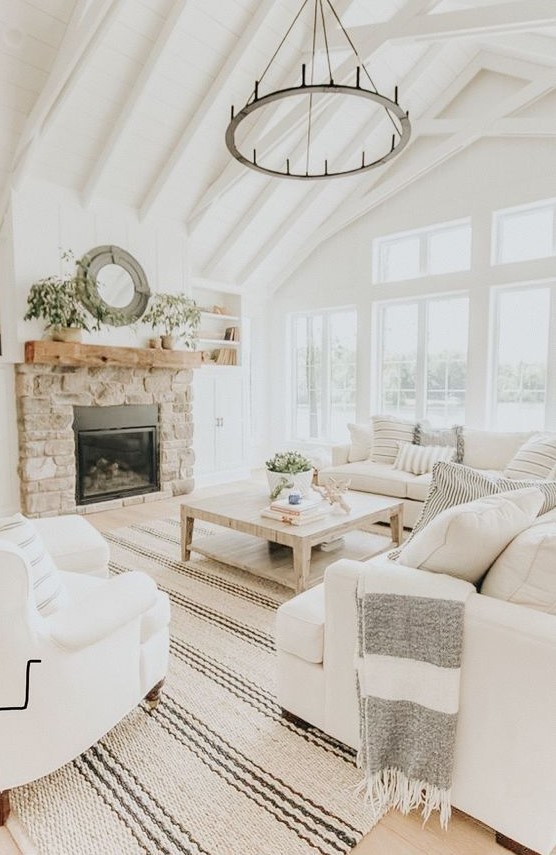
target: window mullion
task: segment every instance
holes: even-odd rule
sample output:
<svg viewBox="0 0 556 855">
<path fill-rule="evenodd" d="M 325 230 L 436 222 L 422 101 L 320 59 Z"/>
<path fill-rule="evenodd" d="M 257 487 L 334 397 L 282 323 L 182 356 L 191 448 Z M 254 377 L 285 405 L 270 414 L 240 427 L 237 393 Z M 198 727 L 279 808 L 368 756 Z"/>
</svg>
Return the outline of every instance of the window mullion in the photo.
<svg viewBox="0 0 556 855">
<path fill-rule="evenodd" d="M 329 436 L 330 416 L 331 403 L 330 398 L 331 389 L 330 378 L 331 362 L 330 345 L 330 319 L 331 313 L 328 312 L 323 315 L 322 332 L 322 340 L 321 344 L 322 350 L 320 388 L 321 386 L 321 436 Z"/>
<path fill-rule="evenodd" d="M 426 352 L 427 346 L 427 324 L 428 304 L 427 300 L 422 299 L 417 302 L 418 317 L 417 320 L 418 326 L 417 349 L 416 372 L 416 400 L 415 415 L 416 419 L 421 419 L 425 417 L 426 411 L 426 374 L 427 356 Z"/>
</svg>

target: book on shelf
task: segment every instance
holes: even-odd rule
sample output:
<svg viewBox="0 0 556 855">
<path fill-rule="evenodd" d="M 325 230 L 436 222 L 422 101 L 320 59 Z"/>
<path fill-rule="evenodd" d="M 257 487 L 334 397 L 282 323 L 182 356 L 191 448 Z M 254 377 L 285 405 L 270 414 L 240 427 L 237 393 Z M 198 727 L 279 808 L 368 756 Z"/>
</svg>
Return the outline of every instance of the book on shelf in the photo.
<svg viewBox="0 0 556 855">
<path fill-rule="evenodd" d="M 237 350 L 230 348 L 222 348 L 218 350 L 218 354 L 216 360 L 216 364 L 223 365 L 237 365 Z"/>
<path fill-rule="evenodd" d="M 274 510 L 270 507 L 261 510 L 261 516 L 283 522 L 289 524 L 298 526 L 317 521 L 328 515 L 328 509 L 316 510 L 312 513 L 308 512 L 298 516 L 285 513 L 285 512 Z"/>
<path fill-rule="evenodd" d="M 278 499 L 270 503 L 270 509 L 289 513 L 293 515 L 302 515 L 308 511 L 312 511 L 323 503 L 323 497 L 315 495 L 316 496 L 302 497 L 298 503 L 293 504 L 288 501 L 288 499 Z"/>
<path fill-rule="evenodd" d="M 232 327 L 227 327 L 225 331 L 224 340 L 229 341 L 239 341 L 239 330 L 237 326 L 230 326 Z"/>
</svg>

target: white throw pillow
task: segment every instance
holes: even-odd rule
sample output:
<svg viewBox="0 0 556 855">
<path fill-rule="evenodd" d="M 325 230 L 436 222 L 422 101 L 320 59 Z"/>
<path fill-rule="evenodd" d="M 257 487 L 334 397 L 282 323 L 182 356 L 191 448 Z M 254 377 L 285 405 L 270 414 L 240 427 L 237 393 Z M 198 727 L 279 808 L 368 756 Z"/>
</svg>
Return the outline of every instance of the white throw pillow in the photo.
<svg viewBox="0 0 556 855">
<path fill-rule="evenodd" d="M 0 539 L 6 540 L 18 546 L 24 553 L 31 567 L 33 576 L 33 590 L 37 609 L 44 615 L 49 615 L 66 603 L 66 593 L 60 572 L 45 547 L 43 540 L 31 521 L 18 513 L 13 516 L 0 519 Z"/>
<path fill-rule="evenodd" d="M 394 416 L 381 415 L 372 417 L 373 435 L 373 445 L 371 455 L 371 461 L 387 465 L 392 465 L 396 459 L 398 452 L 398 443 L 403 442 L 413 443 L 415 423 Z"/>
<path fill-rule="evenodd" d="M 533 478 L 546 479 L 554 477 L 554 470 L 556 466 L 556 435 L 537 435 L 532 437 L 522 445 L 504 470 L 504 476 L 512 479 Z"/>
<path fill-rule="evenodd" d="M 475 584 L 480 579 L 511 540 L 528 526 L 536 517 L 544 501 L 542 493 L 534 487 L 484 497 L 469 503 L 452 507 L 436 516 L 429 524 L 401 549 L 398 561 L 404 565 L 455 576 Z"/>
<path fill-rule="evenodd" d="M 486 576 L 481 589 L 482 594 L 550 613 L 556 615 L 556 574 L 554 566 L 554 557 L 556 553 L 556 526 L 554 521 L 538 522 L 527 528 L 514 538 L 493 564 Z"/>
<path fill-rule="evenodd" d="M 350 433 L 351 442 L 348 454 L 348 463 L 366 460 L 370 457 L 373 439 L 372 424 L 359 424 L 349 423 L 347 426 Z"/>
<path fill-rule="evenodd" d="M 440 460 L 443 461 L 454 461 L 456 454 L 456 448 L 454 447 L 436 445 L 426 446 L 415 445 L 411 443 L 399 443 L 399 449 L 398 454 L 394 463 L 394 468 L 417 475 L 432 472 L 433 465 Z"/>
</svg>

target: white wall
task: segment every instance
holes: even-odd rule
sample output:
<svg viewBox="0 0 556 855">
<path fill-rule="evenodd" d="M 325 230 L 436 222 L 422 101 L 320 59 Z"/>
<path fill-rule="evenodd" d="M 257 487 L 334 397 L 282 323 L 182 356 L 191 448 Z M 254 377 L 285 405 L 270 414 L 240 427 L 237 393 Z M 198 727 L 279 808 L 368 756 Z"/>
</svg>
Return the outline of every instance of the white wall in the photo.
<svg viewBox="0 0 556 855">
<path fill-rule="evenodd" d="M 490 263 L 490 235 L 493 210 L 556 196 L 556 171 L 554 167 L 554 146 L 551 140 L 484 139 L 455 157 L 322 244 L 275 294 L 272 301 L 272 334 L 269 338 L 270 384 L 282 393 L 272 397 L 270 446 L 275 447 L 287 440 L 287 413 L 283 403 L 288 378 L 287 317 L 290 312 L 337 306 L 353 305 L 358 309 L 357 418 L 366 421 L 371 410 L 371 309 L 373 301 L 431 293 L 443 293 L 464 289 L 470 294 L 470 327 L 466 423 L 478 426 L 486 425 L 488 379 L 486 375 L 489 321 L 489 286 L 556 278 L 556 258 L 543 259 L 532 262 L 492 267 Z M 473 239 L 471 271 L 378 286 L 372 284 L 372 238 L 468 216 L 472 217 Z"/>
</svg>

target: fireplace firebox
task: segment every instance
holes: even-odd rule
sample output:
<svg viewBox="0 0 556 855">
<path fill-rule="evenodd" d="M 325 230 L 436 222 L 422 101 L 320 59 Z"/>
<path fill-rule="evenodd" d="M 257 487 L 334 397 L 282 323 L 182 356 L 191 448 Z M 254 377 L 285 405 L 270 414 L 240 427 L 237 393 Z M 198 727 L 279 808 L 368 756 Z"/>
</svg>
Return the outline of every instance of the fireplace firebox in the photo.
<svg viewBox="0 0 556 855">
<path fill-rule="evenodd" d="M 74 428 L 76 448 L 76 501 L 79 505 L 159 491 L 159 470 L 158 405 L 132 405 L 118 406 L 74 406 Z"/>
</svg>

